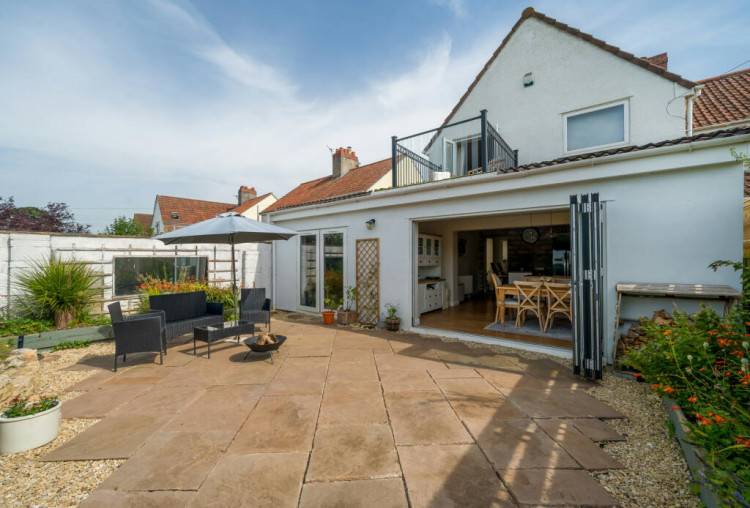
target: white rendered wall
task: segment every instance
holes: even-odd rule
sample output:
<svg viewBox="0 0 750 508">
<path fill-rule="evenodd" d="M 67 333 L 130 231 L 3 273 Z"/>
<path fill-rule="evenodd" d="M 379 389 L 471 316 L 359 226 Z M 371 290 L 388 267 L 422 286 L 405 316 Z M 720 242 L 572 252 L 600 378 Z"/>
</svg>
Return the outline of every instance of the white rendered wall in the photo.
<svg viewBox="0 0 750 508">
<path fill-rule="evenodd" d="M 0 316 L 7 316 L 8 305 L 13 303 L 13 298 L 18 292 L 14 285 L 16 275 L 26 269 L 31 261 L 48 258 L 53 255 L 62 259 L 75 258 L 89 263 L 93 270 L 104 275 L 102 280 L 105 287 L 96 310 L 106 311 L 105 305 L 113 301 L 121 301 L 124 309 L 131 309 L 137 301 L 136 297 L 112 296 L 114 257 L 164 256 L 203 256 L 208 258 L 208 277 L 210 282 L 229 287 L 231 279 L 231 258 L 229 245 L 195 244 L 179 245 L 177 253 L 174 246 L 166 246 L 160 241 L 149 238 L 96 235 L 81 235 L 13 232 L 0 231 Z M 249 287 L 265 287 L 271 297 L 271 244 L 241 244 L 236 246 L 236 265 L 238 285 Z"/>
<path fill-rule="evenodd" d="M 611 340 L 614 321 L 614 286 L 619 281 L 727 284 L 739 289 L 739 278 L 729 270 L 710 271 L 707 264 L 719 259 L 740 260 L 742 255 L 742 165 L 731 159 L 727 145 L 648 157 L 610 161 L 590 161 L 585 165 L 550 172 L 534 171 L 513 175 L 484 175 L 404 189 L 381 191 L 365 197 L 322 206 L 301 208 L 272 214 L 274 224 L 300 231 L 346 226 L 348 253 L 345 268 L 349 280 L 354 281 L 355 271 L 354 245 L 357 238 L 380 238 L 380 301 L 399 304 L 403 327 L 410 328 L 412 321 L 412 297 L 415 270 L 412 241 L 412 222 L 434 219 L 567 208 L 570 194 L 598 192 L 607 206 L 606 252 L 606 340 Z M 297 311 L 298 268 L 296 259 L 300 241 L 296 237 L 285 243 L 277 242 L 275 268 L 276 308 Z M 443 262 L 446 266 L 453 262 L 453 241 L 446 239 Z M 365 222 L 376 218 L 375 230 L 367 232 Z M 612 344 L 606 342 L 607 355 Z"/>
<path fill-rule="evenodd" d="M 569 112 L 623 99 L 629 99 L 630 145 L 637 145 L 685 136 L 685 98 L 675 98 L 688 90 L 673 82 L 534 18 L 528 18 L 518 29 L 452 118 L 452 122 L 477 116 L 482 109 L 488 109 L 488 119 L 513 149 L 519 150 L 519 165 L 563 157 L 563 114 Z M 435 153 L 431 153 L 431 160 L 440 163 L 443 142 L 435 144 Z M 526 89 L 523 85 L 523 75 L 529 72 L 533 73 L 534 84 Z"/>
</svg>

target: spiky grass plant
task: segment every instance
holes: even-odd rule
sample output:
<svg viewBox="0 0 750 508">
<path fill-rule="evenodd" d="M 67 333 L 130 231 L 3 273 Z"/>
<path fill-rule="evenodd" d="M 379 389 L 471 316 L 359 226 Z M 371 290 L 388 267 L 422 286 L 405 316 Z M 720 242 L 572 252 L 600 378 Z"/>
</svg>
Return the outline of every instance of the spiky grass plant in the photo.
<svg viewBox="0 0 750 508">
<path fill-rule="evenodd" d="M 51 318 L 55 320 L 55 324 L 58 329 L 65 328 L 72 321 L 83 321 L 88 314 L 97 290 L 98 277 L 85 263 L 75 260 L 66 261 L 51 259 L 31 262 L 30 267 L 16 277 L 16 286 L 23 292 L 22 304 L 26 311 L 42 318 Z"/>
</svg>

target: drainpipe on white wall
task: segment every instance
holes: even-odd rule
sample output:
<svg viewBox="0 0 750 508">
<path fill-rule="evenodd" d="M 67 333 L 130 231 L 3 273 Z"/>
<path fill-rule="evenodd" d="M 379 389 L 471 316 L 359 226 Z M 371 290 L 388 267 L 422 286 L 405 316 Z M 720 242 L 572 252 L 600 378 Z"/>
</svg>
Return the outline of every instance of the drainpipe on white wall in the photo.
<svg viewBox="0 0 750 508">
<path fill-rule="evenodd" d="M 692 89 L 691 93 L 687 94 L 685 98 L 686 102 L 686 136 L 693 136 L 693 103 L 696 98 L 701 94 L 702 89 L 704 85 L 698 85 Z"/>
</svg>

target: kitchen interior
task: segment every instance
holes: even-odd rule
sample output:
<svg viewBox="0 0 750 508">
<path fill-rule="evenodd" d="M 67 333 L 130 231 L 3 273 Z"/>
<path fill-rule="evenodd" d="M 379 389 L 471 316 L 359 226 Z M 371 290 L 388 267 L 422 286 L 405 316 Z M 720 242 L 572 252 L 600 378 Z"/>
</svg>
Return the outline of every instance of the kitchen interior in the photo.
<svg viewBox="0 0 750 508">
<path fill-rule="evenodd" d="M 485 329 L 495 319 L 495 294 L 491 274 L 496 274 L 504 284 L 512 284 L 530 276 L 569 277 L 571 264 L 568 216 L 563 212 L 468 219 L 436 221 L 420 225 L 417 248 L 418 264 L 418 307 L 421 326 L 499 337 L 506 333 Z"/>
</svg>

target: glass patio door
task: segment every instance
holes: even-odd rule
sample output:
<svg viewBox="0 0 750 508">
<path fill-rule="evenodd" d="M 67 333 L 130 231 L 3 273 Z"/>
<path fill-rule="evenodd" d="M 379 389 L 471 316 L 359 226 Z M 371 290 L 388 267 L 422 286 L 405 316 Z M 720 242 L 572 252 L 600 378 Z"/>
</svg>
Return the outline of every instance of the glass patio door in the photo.
<svg viewBox="0 0 750 508">
<path fill-rule="evenodd" d="M 300 235 L 299 269 L 299 306 L 306 310 L 318 311 L 318 291 L 318 233 L 312 234 L 304 234 Z"/>
<path fill-rule="evenodd" d="M 322 233 L 323 241 L 323 286 L 324 290 L 323 299 L 323 308 L 326 308 L 325 299 L 329 299 L 331 303 L 332 307 L 337 307 L 339 302 L 343 302 L 344 294 L 344 236 L 343 232 L 336 231 Z"/>
<path fill-rule="evenodd" d="M 345 253 L 344 234 L 343 230 L 326 230 L 322 231 L 308 232 L 300 234 L 299 267 L 299 295 L 298 306 L 302 311 L 315 312 L 321 311 L 326 308 L 325 300 L 328 299 L 337 304 L 343 300 L 345 283 Z"/>
</svg>

